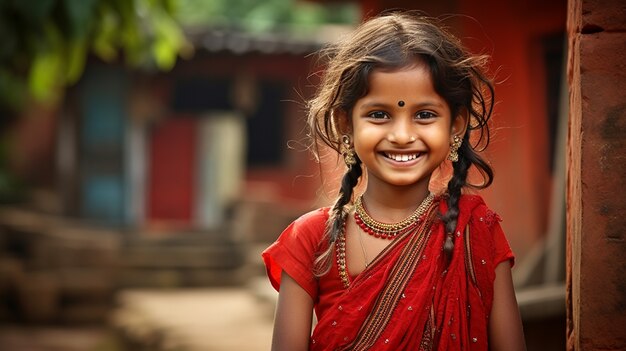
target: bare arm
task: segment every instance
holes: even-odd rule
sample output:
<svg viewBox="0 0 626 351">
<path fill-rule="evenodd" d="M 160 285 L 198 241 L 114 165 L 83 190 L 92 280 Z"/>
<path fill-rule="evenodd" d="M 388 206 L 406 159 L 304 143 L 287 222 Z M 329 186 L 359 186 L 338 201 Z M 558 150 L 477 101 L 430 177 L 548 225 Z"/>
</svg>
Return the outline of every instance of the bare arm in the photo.
<svg viewBox="0 0 626 351">
<path fill-rule="evenodd" d="M 489 349 L 492 351 L 525 351 L 526 349 L 521 320 L 512 282 L 510 263 L 506 261 L 499 264 L 496 268 L 496 276 L 494 284 L 494 299 L 489 321 Z"/>
<path fill-rule="evenodd" d="M 276 313 L 275 316 L 272 346 L 272 351 L 304 351 L 308 350 L 311 330 L 312 318 L 313 302 L 309 294 L 292 278 L 287 273 L 283 271 L 281 275 L 281 282 Z"/>
</svg>

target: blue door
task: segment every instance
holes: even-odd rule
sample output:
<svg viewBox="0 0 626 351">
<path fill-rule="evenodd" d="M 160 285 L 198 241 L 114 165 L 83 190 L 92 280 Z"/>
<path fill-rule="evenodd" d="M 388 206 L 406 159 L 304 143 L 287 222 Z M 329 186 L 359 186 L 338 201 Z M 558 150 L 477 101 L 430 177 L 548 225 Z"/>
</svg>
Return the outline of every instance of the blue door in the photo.
<svg viewBox="0 0 626 351">
<path fill-rule="evenodd" d="M 119 67 L 100 65 L 91 65 L 86 72 L 78 88 L 79 92 L 78 112 L 79 118 L 79 173 L 80 184 L 79 188 L 80 214 L 84 218 L 111 225 L 120 225 L 125 223 L 126 219 L 125 190 L 126 186 L 124 161 L 125 149 L 127 78 L 124 71 Z"/>
</svg>

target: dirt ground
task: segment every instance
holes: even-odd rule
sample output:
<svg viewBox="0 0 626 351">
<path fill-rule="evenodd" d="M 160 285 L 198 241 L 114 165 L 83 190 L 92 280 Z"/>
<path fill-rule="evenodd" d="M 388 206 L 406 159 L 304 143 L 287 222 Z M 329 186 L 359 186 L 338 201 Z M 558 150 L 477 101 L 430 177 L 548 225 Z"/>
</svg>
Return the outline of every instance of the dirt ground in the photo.
<svg viewBox="0 0 626 351">
<path fill-rule="evenodd" d="M 118 296 L 118 305 L 111 315 L 111 324 L 114 328 L 91 326 L 87 327 L 35 326 L 0 325 L 0 350 L 15 351 L 132 351 L 142 350 L 161 351 L 225 351 L 240 350 L 244 351 L 269 350 L 271 341 L 273 306 L 271 287 L 262 285 L 256 288 L 241 287 L 163 290 L 129 290 L 121 291 Z M 128 342 L 121 342 L 120 334 L 139 344 L 129 349 Z"/>
</svg>

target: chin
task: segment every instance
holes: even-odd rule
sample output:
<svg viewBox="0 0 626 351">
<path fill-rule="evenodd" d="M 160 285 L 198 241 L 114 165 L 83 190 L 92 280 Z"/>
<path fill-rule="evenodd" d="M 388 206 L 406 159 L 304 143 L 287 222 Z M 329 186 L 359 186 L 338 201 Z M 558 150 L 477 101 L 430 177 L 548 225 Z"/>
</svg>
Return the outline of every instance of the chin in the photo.
<svg viewBox="0 0 626 351">
<path fill-rule="evenodd" d="M 400 187 L 416 185 L 422 181 L 421 179 L 396 179 L 392 180 L 389 180 L 388 183 L 392 185 Z"/>
</svg>

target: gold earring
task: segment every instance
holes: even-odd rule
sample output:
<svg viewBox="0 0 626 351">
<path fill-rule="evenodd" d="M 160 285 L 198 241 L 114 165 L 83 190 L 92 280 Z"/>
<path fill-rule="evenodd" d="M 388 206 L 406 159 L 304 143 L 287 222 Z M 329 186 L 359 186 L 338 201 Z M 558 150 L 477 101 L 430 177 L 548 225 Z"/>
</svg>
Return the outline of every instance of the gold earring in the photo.
<svg viewBox="0 0 626 351">
<path fill-rule="evenodd" d="M 342 144 L 343 142 L 341 153 L 344 159 L 344 161 L 347 167 L 350 168 L 357 163 L 356 158 L 356 157 L 352 143 L 351 137 L 347 134 L 343 134 L 345 135 L 342 135 Z"/>
<path fill-rule="evenodd" d="M 450 154 L 448 155 L 448 159 L 453 162 L 457 162 L 458 160 L 458 150 L 460 147 L 462 143 L 462 139 L 457 135 L 455 135 L 453 139 L 453 141 L 450 145 Z"/>
</svg>

